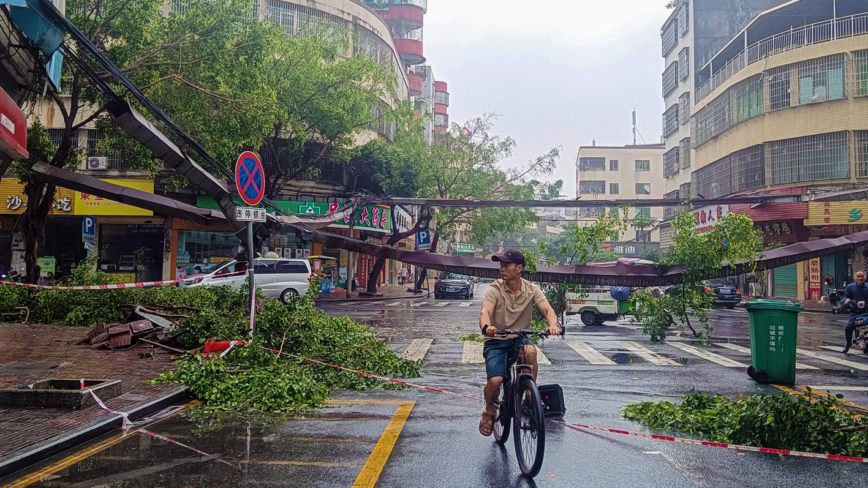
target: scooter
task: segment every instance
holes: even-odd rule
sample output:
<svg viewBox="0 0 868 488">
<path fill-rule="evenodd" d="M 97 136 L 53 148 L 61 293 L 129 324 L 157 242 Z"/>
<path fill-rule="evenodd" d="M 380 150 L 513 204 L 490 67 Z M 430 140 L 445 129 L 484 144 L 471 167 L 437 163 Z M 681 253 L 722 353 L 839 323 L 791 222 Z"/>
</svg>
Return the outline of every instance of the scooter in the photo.
<svg viewBox="0 0 868 488">
<path fill-rule="evenodd" d="M 841 312 L 845 307 L 844 302 L 845 298 L 844 295 L 844 291 L 839 289 L 830 289 L 828 295 L 830 305 L 832 309 L 832 313 L 835 314 L 841 313 Z"/>
</svg>

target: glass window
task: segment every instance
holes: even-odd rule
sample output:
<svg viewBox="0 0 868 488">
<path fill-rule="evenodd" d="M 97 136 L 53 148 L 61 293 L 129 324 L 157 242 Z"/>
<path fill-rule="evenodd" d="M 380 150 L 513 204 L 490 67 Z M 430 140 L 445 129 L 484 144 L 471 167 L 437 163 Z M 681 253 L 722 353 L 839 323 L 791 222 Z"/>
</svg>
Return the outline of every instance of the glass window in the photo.
<svg viewBox="0 0 868 488">
<path fill-rule="evenodd" d="M 636 234 L 636 241 L 639 242 L 650 242 L 651 240 L 651 231 L 637 231 Z"/>
<path fill-rule="evenodd" d="M 635 186 L 635 191 L 637 195 L 650 195 L 651 193 L 651 184 L 649 183 L 636 183 Z"/>
<path fill-rule="evenodd" d="M 761 76 L 753 79 L 736 87 L 735 91 L 737 112 L 737 121 L 739 122 L 763 114 L 763 85 Z"/>
<path fill-rule="evenodd" d="M 799 83 L 800 103 L 803 104 L 844 98 L 844 55 L 841 54 L 799 64 Z"/>
<path fill-rule="evenodd" d="M 790 107 L 790 66 L 775 69 L 769 71 L 770 110 L 775 110 Z"/>
<path fill-rule="evenodd" d="M 206 274 L 211 272 L 220 264 L 234 259 L 239 241 L 235 235 L 229 232 L 187 231 L 178 231 L 176 266 L 176 278 L 181 279 L 199 274 Z"/>
<path fill-rule="evenodd" d="M 213 278 L 216 280 L 227 279 L 233 279 L 247 272 L 248 268 L 246 262 L 234 262 L 217 268 Z"/>
<path fill-rule="evenodd" d="M 581 158 L 579 163 L 579 167 L 580 171 L 605 171 L 605 158 Z"/>
<path fill-rule="evenodd" d="M 638 172 L 649 172 L 650 170 L 650 160 L 636 160 L 635 163 L 635 170 Z"/>
<path fill-rule="evenodd" d="M 649 207 L 638 207 L 636 211 L 636 215 L 637 217 L 641 216 L 650 218 L 651 216 L 651 208 Z"/>
<path fill-rule="evenodd" d="M 604 210 L 602 207 L 582 207 L 579 212 L 581 217 L 588 218 L 598 218 L 603 216 Z"/>
<path fill-rule="evenodd" d="M 579 184 L 579 194 L 605 194 L 605 181 L 581 181 Z"/>
<path fill-rule="evenodd" d="M 609 170 L 612 171 L 619 171 L 619 161 L 617 160 L 610 160 L 609 163 Z"/>
<path fill-rule="evenodd" d="M 277 273 L 305 273 L 305 274 L 309 272 L 306 265 L 301 262 L 288 262 L 284 261 L 282 262 L 278 262 L 275 267 Z"/>
<path fill-rule="evenodd" d="M 609 193 L 615 195 L 619 194 L 619 183 L 610 183 Z"/>
</svg>

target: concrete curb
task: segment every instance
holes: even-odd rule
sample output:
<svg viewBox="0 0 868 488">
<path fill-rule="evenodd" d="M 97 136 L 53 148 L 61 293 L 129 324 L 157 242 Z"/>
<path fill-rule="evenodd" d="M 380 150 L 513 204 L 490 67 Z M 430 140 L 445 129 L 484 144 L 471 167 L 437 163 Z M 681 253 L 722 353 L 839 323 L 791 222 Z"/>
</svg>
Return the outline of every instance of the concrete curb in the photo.
<svg viewBox="0 0 868 488">
<path fill-rule="evenodd" d="M 428 298 L 428 294 L 424 292 L 420 294 L 413 294 L 409 296 L 401 297 L 383 297 L 367 298 L 333 299 L 315 300 L 316 304 L 330 303 L 365 302 L 375 302 L 392 300 L 415 299 L 413 300 L 419 299 Z"/>
<path fill-rule="evenodd" d="M 0 477 L 5 477 L 57 454 L 87 442 L 112 431 L 120 429 L 122 425 L 122 417 L 115 415 L 107 419 L 94 421 L 78 428 L 69 433 L 46 440 L 9 454 L 0 458 Z M 181 386 L 162 394 L 163 395 L 154 400 L 131 410 L 129 416 L 130 420 L 137 420 L 189 397 L 187 387 Z"/>
</svg>

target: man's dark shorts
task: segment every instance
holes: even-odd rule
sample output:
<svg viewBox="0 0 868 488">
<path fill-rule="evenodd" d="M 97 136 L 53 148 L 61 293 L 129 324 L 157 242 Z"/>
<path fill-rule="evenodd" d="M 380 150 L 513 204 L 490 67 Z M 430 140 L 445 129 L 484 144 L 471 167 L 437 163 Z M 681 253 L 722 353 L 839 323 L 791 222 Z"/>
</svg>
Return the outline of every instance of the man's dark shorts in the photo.
<svg viewBox="0 0 868 488">
<path fill-rule="evenodd" d="M 508 357 L 512 351 L 517 352 L 522 345 L 533 344 L 527 337 L 519 337 L 517 338 L 502 340 L 488 340 L 484 342 L 483 355 L 485 359 L 486 369 L 488 379 L 495 377 L 506 377 L 507 365 Z"/>
</svg>

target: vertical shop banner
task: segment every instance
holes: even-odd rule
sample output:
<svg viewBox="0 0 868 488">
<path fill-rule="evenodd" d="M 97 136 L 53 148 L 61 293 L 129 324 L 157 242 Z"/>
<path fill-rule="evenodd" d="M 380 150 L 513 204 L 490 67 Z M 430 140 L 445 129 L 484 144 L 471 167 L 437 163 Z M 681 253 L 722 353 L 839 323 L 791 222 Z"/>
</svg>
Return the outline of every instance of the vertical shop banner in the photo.
<svg viewBox="0 0 868 488">
<path fill-rule="evenodd" d="M 821 262 L 820 258 L 816 258 L 809 260 L 809 293 L 808 295 L 810 300 L 819 300 L 822 295 L 821 270 Z"/>
<path fill-rule="evenodd" d="M 368 279 L 368 260 L 366 255 L 358 255 L 359 267 L 359 273 L 358 279 L 360 288 L 366 288 Z"/>
</svg>

